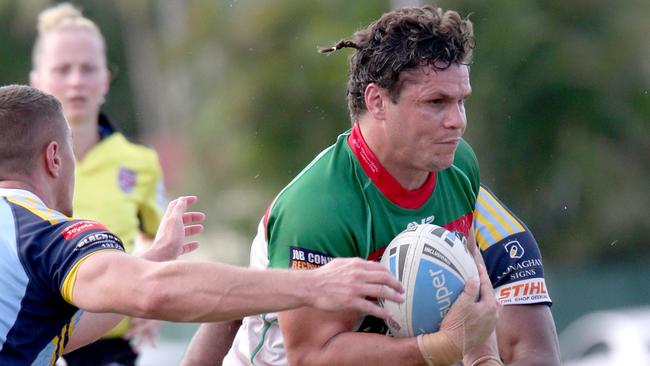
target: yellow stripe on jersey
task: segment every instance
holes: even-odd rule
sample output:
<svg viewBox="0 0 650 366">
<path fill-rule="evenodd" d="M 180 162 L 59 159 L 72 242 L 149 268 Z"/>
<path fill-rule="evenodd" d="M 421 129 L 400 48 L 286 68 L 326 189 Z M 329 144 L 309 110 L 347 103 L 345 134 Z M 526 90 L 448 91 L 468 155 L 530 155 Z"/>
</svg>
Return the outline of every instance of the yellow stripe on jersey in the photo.
<svg viewBox="0 0 650 366">
<path fill-rule="evenodd" d="M 516 231 L 512 232 L 515 233 L 524 231 L 524 227 L 520 224 L 519 220 L 514 217 L 487 189 L 481 188 L 485 193 L 485 197 L 496 207 L 498 207 L 499 212 L 503 215 L 505 219 L 511 223 L 515 228 Z"/>
<path fill-rule="evenodd" d="M 79 266 L 90 256 L 97 253 L 101 252 L 105 250 L 115 250 L 117 249 L 108 248 L 104 249 L 98 250 L 84 256 L 75 263 L 66 276 L 63 282 L 61 290 L 61 294 L 64 300 L 72 305 L 74 305 L 72 301 L 72 296 L 74 285 L 75 284 Z"/>
<path fill-rule="evenodd" d="M 59 336 L 56 336 L 51 340 L 54 345 L 54 351 L 52 354 L 50 365 L 54 365 L 58 359 L 62 354 L 65 348 L 67 338 L 69 340 L 72 335 L 72 331 L 78 314 L 75 314 L 68 323 L 64 325 Z"/>
<path fill-rule="evenodd" d="M 45 206 L 40 202 L 30 197 L 22 196 L 19 199 L 16 195 L 12 197 L 6 197 L 8 201 L 9 201 L 26 209 L 42 219 L 47 221 L 52 224 L 56 224 L 61 222 L 71 220 L 68 217 L 60 213 Z"/>
<path fill-rule="evenodd" d="M 477 199 L 475 214 L 475 232 L 477 241 L 481 250 L 485 250 L 495 243 L 513 234 L 521 232 L 525 230 L 522 224 L 487 190 L 481 187 Z"/>
</svg>

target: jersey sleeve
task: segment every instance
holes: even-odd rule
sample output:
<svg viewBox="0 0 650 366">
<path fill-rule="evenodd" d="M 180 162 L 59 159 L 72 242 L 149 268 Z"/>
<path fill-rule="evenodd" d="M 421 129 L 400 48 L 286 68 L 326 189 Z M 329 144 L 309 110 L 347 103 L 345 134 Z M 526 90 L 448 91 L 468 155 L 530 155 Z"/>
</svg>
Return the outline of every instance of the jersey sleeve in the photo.
<svg viewBox="0 0 650 366">
<path fill-rule="evenodd" d="M 140 224 L 140 230 L 145 233 L 151 236 L 155 236 L 163 215 L 167 203 L 166 198 L 165 189 L 162 177 L 162 170 L 157 155 L 154 151 L 150 151 L 151 155 L 148 164 L 148 168 L 149 172 L 142 182 L 145 186 L 143 198 L 138 208 L 138 216 Z"/>
<path fill-rule="evenodd" d="M 337 184 L 332 182 L 323 185 L 318 176 L 308 176 L 302 178 L 296 186 L 291 186 L 280 194 L 272 205 L 265 219 L 266 223 L 266 234 L 268 245 L 269 266 L 279 268 L 308 269 L 319 267 L 327 263 L 336 257 L 363 257 L 355 243 L 359 240 L 354 233 L 359 231 L 350 229 L 350 215 L 359 215 L 356 201 L 346 196 L 350 192 L 334 191 L 326 187 Z M 337 195 L 334 200 L 332 195 Z"/>
<path fill-rule="evenodd" d="M 545 303 L 550 305 L 552 302 L 545 283 L 543 265 L 540 251 L 536 241 L 532 234 L 524 224 L 491 192 L 485 186 L 481 185 L 478 196 L 474 218 L 474 224 L 476 239 L 480 249 L 498 300 L 505 305 Z"/>
<path fill-rule="evenodd" d="M 45 265 L 49 270 L 52 290 L 58 291 L 66 302 L 72 304 L 72 293 L 79 266 L 92 254 L 105 250 L 113 250 L 124 251 L 123 244 L 119 238 L 97 222 L 85 220 L 68 221 L 60 227 L 49 239 L 49 244 L 41 254 Z"/>
</svg>

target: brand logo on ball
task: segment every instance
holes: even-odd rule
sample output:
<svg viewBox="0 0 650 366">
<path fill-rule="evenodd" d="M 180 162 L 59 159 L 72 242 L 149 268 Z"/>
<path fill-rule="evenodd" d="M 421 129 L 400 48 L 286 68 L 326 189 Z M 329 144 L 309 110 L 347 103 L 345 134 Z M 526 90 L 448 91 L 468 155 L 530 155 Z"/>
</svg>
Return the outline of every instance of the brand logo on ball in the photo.
<svg viewBox="0 0 650 366">
<path fill-rule="evenodd" d="M 521 245 L 516 239 L 505 244 L 504 247 L 506 251 L 512 259 L 518 259 L 523 257 L 525 251 Z"/>
<path fill-rule="evenodd" d="M 460 275 L 461 275 L 460 272 L 452 262 L 452 261 L 439 251 L 429 245 L 425 244 L 424 245 L 422 254 L 428 255 L 437 259 L 443 262 Z"/>
<path fill-rule="evenodd" d="M 476 265 L 459 238 L 453 233 L 441 226 L 426 224 L 417 226 L 416 230 L 403 231 L 393 239 L 382 256 L 381 263 L 402 281 L 405 289 L 405 303 L 399 304 L 386 300 L 381 303 L 393 313 L 393 321 L 386 322 L 395 337 L 413 336 L 437 331 L 442 320 L 458 296 L 463 290 L 465 280 L 478 275 Z"/>
<path fill-rule="evenodd" d="M 433 286 L 436 290 L 435 295 L 438 306 L 441 319 L 444 318 L 450 307 L 452 302 L 451 298 L 453 294 L 446 285 L 446 278 L 442 270 L 434 271 L 430 269 L 429 274 L 431 277 Z"/>
</svg>

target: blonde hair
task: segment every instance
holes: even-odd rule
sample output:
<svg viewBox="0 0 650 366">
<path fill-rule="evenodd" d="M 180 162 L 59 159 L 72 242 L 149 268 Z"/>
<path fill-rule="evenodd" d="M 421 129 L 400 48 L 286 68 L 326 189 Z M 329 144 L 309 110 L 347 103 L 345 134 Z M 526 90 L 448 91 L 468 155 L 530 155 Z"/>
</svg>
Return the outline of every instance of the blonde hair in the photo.
<svg viewBox="0 0 650 366">
<path fill-rule="evenodd" d="M 101 32 L 95 23 L 91 20 L 83 16 L 82 11 L 66 1 L 57 5 L 48 8 L 42 11 L 38 16 L 37 29 L 38 33 L 32 51 L 32 68 L 35 69 L 40 55 L 44 36 L 48 34 L 63 30 L 74 29 L 78 29 L 87 30 L 97 35 L 101 45 L 102 51 L 105 58 L 105 40 Z"/>
</svg>

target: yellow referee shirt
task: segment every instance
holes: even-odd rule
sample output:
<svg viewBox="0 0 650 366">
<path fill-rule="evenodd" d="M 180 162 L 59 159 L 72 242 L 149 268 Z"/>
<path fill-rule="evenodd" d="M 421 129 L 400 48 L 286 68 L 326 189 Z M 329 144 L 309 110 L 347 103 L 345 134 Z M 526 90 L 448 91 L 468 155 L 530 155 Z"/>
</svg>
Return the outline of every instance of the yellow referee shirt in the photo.
<svg viewBox="0 0 650 366">
<path fill-rule="evenodd" d="M 120 132 L 112 132 L 97 143 L 76 166 L 75 177 L 76 181 L 73 202 L 74 216 L 78 218 L 90 219 L 100 222 L 119 237 L 123 242 L 127 252 L 132 252 L 137 233 L 141 231 L 154 237 L 162 217 L 166 203 L 161 169 L 156 152 L 152 149 L 129 142 Z M 128 328 L 127 322 L 123 321 L 107 335 L 111 337 L 121 336 Z M 100 129 L 108 128 L 103 124 Z"/>
</svg>

